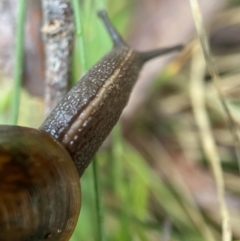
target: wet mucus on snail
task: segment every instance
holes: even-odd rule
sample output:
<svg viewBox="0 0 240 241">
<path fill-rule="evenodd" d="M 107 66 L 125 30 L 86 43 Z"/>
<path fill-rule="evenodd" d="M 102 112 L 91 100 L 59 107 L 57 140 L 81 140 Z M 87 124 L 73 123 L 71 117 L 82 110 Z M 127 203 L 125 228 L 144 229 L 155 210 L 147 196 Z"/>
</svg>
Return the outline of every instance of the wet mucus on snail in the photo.
<svg viewBox="0 0 240 241">
<path fill-rule="evenodd" d="M 76 225 L 80 210 L 81 194 L 79 180 L 95 154 L 118 120 L 127 102 L 133 86 L 144 63 L 150 59 L 174 51 L 182 50 L 182 45 L 145 52 L 138 52 L 129 47 L 110 23 L 105 11 L 100 11 L 99 15 L 109 33 L 114 45 L 111 51 L 107 54 L 83 76 L 79 82 L 74 86 L 55 108 L 38 129 L 15 126 L 0 125 L 0 241 L 38 241 L 43 240 L 56 241 L 69 240 Z"/>
</svg>

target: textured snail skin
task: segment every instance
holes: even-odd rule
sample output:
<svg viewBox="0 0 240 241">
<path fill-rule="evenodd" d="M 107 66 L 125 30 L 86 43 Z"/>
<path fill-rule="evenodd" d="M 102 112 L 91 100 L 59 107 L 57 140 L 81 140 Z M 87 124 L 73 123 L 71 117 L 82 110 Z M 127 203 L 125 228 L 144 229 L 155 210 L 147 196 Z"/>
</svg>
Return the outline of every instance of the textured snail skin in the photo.
<svg viewBox="0 0 240 241">
<path fill-rule="evenodd" d="M 56 139 L 63 144 L 72 157 L 80 176 L 81 176 L 95 154 L 118 120 L 128 100 L 132 89 L 138 77 L 140 71 L 144 63 L 148 60 L 165 53 L 182 49 L 182 46 L 176 46 L 169 48 L 146 52 L 138 52 L 133 50 L 125 43 L 117 32 L 110 23 L 105 12 L 101 11 L 99 15 L 103 21 L 111 37 L 114 44 L 113 49 L 94 66 L 90 69 L 62 100 L 56 107 L 47 119 L 45 120 L 40 129 L 49 133 Z"/>
<path fill-rule="evenodd" d="M 81 202 L 79 176 L 70 156 L 60 143 L 46 133 L 42 131 L 34 129 L 16 126 L 0 126 L 0 225 L 0 241 L 41 241 L 45 240 L 52 241 L 63 241 L 69 240 L 77 222 L 80 210 L 80 206 Z"/>
</svg>

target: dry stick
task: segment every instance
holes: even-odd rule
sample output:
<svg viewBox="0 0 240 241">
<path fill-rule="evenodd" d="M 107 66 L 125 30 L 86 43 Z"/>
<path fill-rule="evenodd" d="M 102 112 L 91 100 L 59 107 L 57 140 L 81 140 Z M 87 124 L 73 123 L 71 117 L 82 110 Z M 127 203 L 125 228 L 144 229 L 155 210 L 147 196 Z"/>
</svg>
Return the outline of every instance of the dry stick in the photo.
<svg viewBox="0 0 240 241">
<path fill-rule="evenodd" d="M 51 111 L 67 92 L 69 88 L 70 84 L 70 72 L 71 68 L 72 52 L 74 41 L 74 27 L 73 12 L 70 0 L 42 0 L 42 4 L 43 16 L 44 24 L 42 28 L 43 37 L 45 44 L 46 63 L 45 64 L 46 77 L 45 94 L 45 114 L 48 115 Z"/>
<path fill-rule="evenodd" d="M 223 107 L 227 115 L 229 128 L 233 136 L 235 145 L 235 149 L 237 157 L 239 167 L 240 169 L 240 157 L 239 159 L 240 154 L 238 148 L 240 141 L 237 133 L 238 129 L 230 112 L 225 100 L 219 84 L 219 79 L 217 70 L 213 62 L 212 54 L 211 54 L 205 31 L 202 18 L 197 0 L 190 0 L 194 20 L 198 35 L 202 48 L 205 60 L 211 76 L 214 81 L 215 86 L 220 100 Z M 229 212 L 227 206 L 225 199 L 225 187 L 223 178 L 223 174 L 220 162 L 220 159 L 217 152 L 215 144 L 211 135 L 210 127 L 205 129 L 207 135 L 206 140 L 211 145 L 212 149 L 207 149 L 207 143 L 205 144 L 206 148 L 206 153 L 207 151 L 210 158 L 212 154 L 211 163 L 217 184 L 218 196 L 220 206 L 222 218 L 222 229 L 223 233 L 222 240 L 225 241 L 232 241 L 232 236 L 230 218 Z M 205 121 L 207 126 L 207 116 L 205 116 Z"/>
<path fill-rule="evenodd" d="M 238 127 L 236 123 L 233 118 L 225 99 L 224 95 L 220 87 L 219 81 L 219 77 L 218 72 L 214 63 L 212 55 L 210 50 L 205 31 L 203 25 L 202 17 L 200 11 L 197 0 L 190 0 L 191 5 L 196 28 L 201 45 L 204 56 L 210 75 L 214 81 L 214 84 L 222 106 L 226 114 L 227 118 L 227 123 L 233 137 L 235 149 L 236 157 L 237 157 L 239 172 L 240 170 L 240 139 L 238 135 Z"/>
<path fill-rule="evenodd" d="M 225 188 L 222 171 L 220 163 L 220 158 L 218 154 L 217 148 L 215 143 L 208 118 L 207 112 L 205 108 L 205 87 L 203 83 L 204 76 L 205 70 L 205 64 L 202 59 L 202 54 L 200 51 L 196 51 L 196 52 L 193 56 L 191 72 L 191 80 L 190 91 L 193 108 L 196 120 L 198 126 L 204 150 L 208 160 L 210 161 L 214 174 L 217 186 L 218 198 L 220 206 L 221 213 L 222 219 L 222 228 L 223 232 L 222 241 L 231 241 L 232 237 L 230 219 L 229 214 L 225 200 Z"/>
</svg>

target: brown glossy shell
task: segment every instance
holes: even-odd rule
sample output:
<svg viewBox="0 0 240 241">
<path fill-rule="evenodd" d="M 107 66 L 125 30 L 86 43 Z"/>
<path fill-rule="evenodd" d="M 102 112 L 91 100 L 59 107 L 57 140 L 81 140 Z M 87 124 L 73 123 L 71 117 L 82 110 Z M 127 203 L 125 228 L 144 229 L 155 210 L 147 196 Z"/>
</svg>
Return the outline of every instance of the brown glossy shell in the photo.
<svg viewBox="0 0 240 241">
<path fill-rule="evenodd" d="M 49 135 L 41 131 L 33 129 L 13 126 L 0 126 L 0 241 L 36 241 L 45 240 L 52 241 L 69 240 L 74 229 L 80 212 L 80 190 L 79 177 L 75 167 L 69 155 L 62 146 Z"/>
</svg>

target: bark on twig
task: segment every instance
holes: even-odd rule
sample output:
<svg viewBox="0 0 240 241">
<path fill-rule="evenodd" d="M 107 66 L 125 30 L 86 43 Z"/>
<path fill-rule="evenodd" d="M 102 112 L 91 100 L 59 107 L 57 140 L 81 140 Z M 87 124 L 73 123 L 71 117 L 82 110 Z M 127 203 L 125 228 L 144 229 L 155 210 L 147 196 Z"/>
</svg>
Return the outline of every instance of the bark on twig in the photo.
<svg viewBox="0 0 240 241">
<path fill-rule="evenodd" d="M 50 112 L 66 93 L 68 89 L 70 81 L 71 55 L 73 47 L 74 37 L 74 26 L 73 13 L 70 0 L 42 0 L 43 17 L 44 23 L 42 29 L 43 36 L 45 44 L 46 64 L 46 80 L 45 93 L 46 115 Z"/>
</svg>

